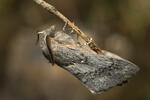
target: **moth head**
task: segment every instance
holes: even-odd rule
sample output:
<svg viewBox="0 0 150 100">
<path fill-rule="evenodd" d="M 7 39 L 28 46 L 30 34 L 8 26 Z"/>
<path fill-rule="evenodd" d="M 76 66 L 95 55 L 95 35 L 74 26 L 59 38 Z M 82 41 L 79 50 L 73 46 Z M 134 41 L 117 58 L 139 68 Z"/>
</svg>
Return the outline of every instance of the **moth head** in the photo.
<svg viewBox="0 0 150 100">
<path fill-rule="evenodd" d="M 50 26 L 50 27 L 46 29 L 47 35 L 51 35 L 49 36 L 54 37 L 56 31 L 56 27 L 57 26 L 54 25 Z"/>
<path fill-rule="evenodd" d="M 54 37 L 56 30 L 56 26 L 54 25 L 51 26 L 41 31 L 38 31 L 36 32 L 37 38 L 36 44 L 38 44 L 40 36 L 46 35 L 44 36 L 48 35 L 52 37 Z"/>
</svg>

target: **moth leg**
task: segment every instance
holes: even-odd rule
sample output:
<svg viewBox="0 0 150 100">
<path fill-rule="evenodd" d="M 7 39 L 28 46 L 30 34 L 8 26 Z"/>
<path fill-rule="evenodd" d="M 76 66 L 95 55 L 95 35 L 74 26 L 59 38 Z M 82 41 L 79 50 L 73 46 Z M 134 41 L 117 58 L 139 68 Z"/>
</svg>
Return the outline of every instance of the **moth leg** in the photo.
<svg viewBox="0 0 150 100">
<path fill-rule="evenodd" d="M 64 32 L 67 26 L 67 22 L 65 22 L 65 25 L 63 26 L 63 30 Z"/>
<path fill-rule="evenodd" d="M 75 33 L 74 32 L 74 30 L 72 28 L 70 32 L 69 34 Z"/>
<path fill-rule="evenodd" d="M 93 38 L 90 38 L 90 41 L 87 43 L 85 44 L 87 45 L 91 44 L 93 40 Z"/>
<path fill-rule="evenodd" d="M 75 33 L 74 32 L 74 31 L 71 27 L 71 30 L 69 34 Z M 78 33 L 77 35 L 76 33 L 76 39 L 78 42 L 79 37 Z M 74 26 L 74 22 L 72 22 L 73 24 Z"/>
<path fill-rule="evenodd" d="M 89 45 L 91 42 L 92 44 L 93 39 L 91 38 L 90 37 L 90 41 L 86 43 L 85 43 L 82 45 L 80 46 L 83 47 Z"/>
</svg>

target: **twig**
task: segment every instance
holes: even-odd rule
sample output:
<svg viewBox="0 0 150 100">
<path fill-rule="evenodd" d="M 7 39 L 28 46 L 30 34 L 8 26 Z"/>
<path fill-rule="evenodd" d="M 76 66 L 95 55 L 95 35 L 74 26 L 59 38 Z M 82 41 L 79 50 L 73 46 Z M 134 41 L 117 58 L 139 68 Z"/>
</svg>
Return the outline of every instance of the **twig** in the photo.
<svg viewBox="0 0 150 100">
<path fill-rule="evenodd" d="M 34 1 L 38 4 L 40 5 L 47 10 L 47 11 L 52 13 L 58 17 L 63 21 L 66 23 L 67 23 L 67 25 L 71 27 L 77 34 L 87 42 L 90 48 L 98 54 L 104 54 L 100 48 L 98 48 L 96 44 L 93 40 L 91 42 L 91 38 L 84 34 L 84 32 L 82 31 L 76 26 L 67 18 L 62 14 L 53 6 L 50 4 L 49 4 L 43 0 L 32 0 Z"/>
</svg>

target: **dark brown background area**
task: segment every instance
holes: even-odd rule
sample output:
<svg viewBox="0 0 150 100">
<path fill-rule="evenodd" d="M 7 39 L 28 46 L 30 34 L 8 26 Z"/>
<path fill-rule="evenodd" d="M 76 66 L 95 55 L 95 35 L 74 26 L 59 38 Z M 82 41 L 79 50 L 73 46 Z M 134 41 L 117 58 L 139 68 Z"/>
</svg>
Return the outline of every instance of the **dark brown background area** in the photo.
<svg viewBox="0 0 150 100">
<path fill-rule="evenodd" d="M 99 46 L 103 49 L 108 50 L 119 55 L 124 58 L 128 59 L 138 65 L 141 69 L 139 73 L 135 76 L 126 84 L 121 87 L 116 87 L 108 91 L 98 95 L 93 95 L 74 77 L 66 71 L 58 67 L 59 66 L 51 67 L 51 66 L 41 53 L 39 46 L 35 45 L 36 36 L 33 34 L 35 30 L 42 26 L 56 24 L 61 31 L 64 23 L 54 16 L 55 15 L 50 14 L 31 0 L 0 0 L 0 100 L 150 100 L 150 77 L 150 63 L 149 59 L 150 55 L 150 15 L 149 11 L 150 7 L 150 0 L 46 0 L 52 4 L 67 17 L 72 21 L 84 31 L 94 38 Z"/>
</svg>

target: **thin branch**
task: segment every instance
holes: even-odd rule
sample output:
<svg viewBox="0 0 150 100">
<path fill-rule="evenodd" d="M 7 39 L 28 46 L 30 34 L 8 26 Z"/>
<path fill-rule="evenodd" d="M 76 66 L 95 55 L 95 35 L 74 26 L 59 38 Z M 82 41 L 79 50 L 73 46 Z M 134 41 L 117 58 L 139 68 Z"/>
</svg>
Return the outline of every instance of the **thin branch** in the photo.
<svg viewBox="0 0 150 100">
<path fill-rule="evenodd" d="M 85 35 L 86 34 L 82 31 L 76 26 L 67 18 L 62 14 L 53 6 L 50 4 L 49 4 L 43 0 L 32 0 L 34 1 L 38 4 L 44 8 L 49 12 L 52 13 L 58 17 L 63 21 L 66 23 L 67 23 L 67 25 L 71 27 L 79 36 L 87 42 L 90 48 L 98 54 L 104 54 L 101 49 L 97 47 L 96 43 L 95 43 L 93 39 L 91 42 L 91 38 L 89 36 Z"/>
</svg>

